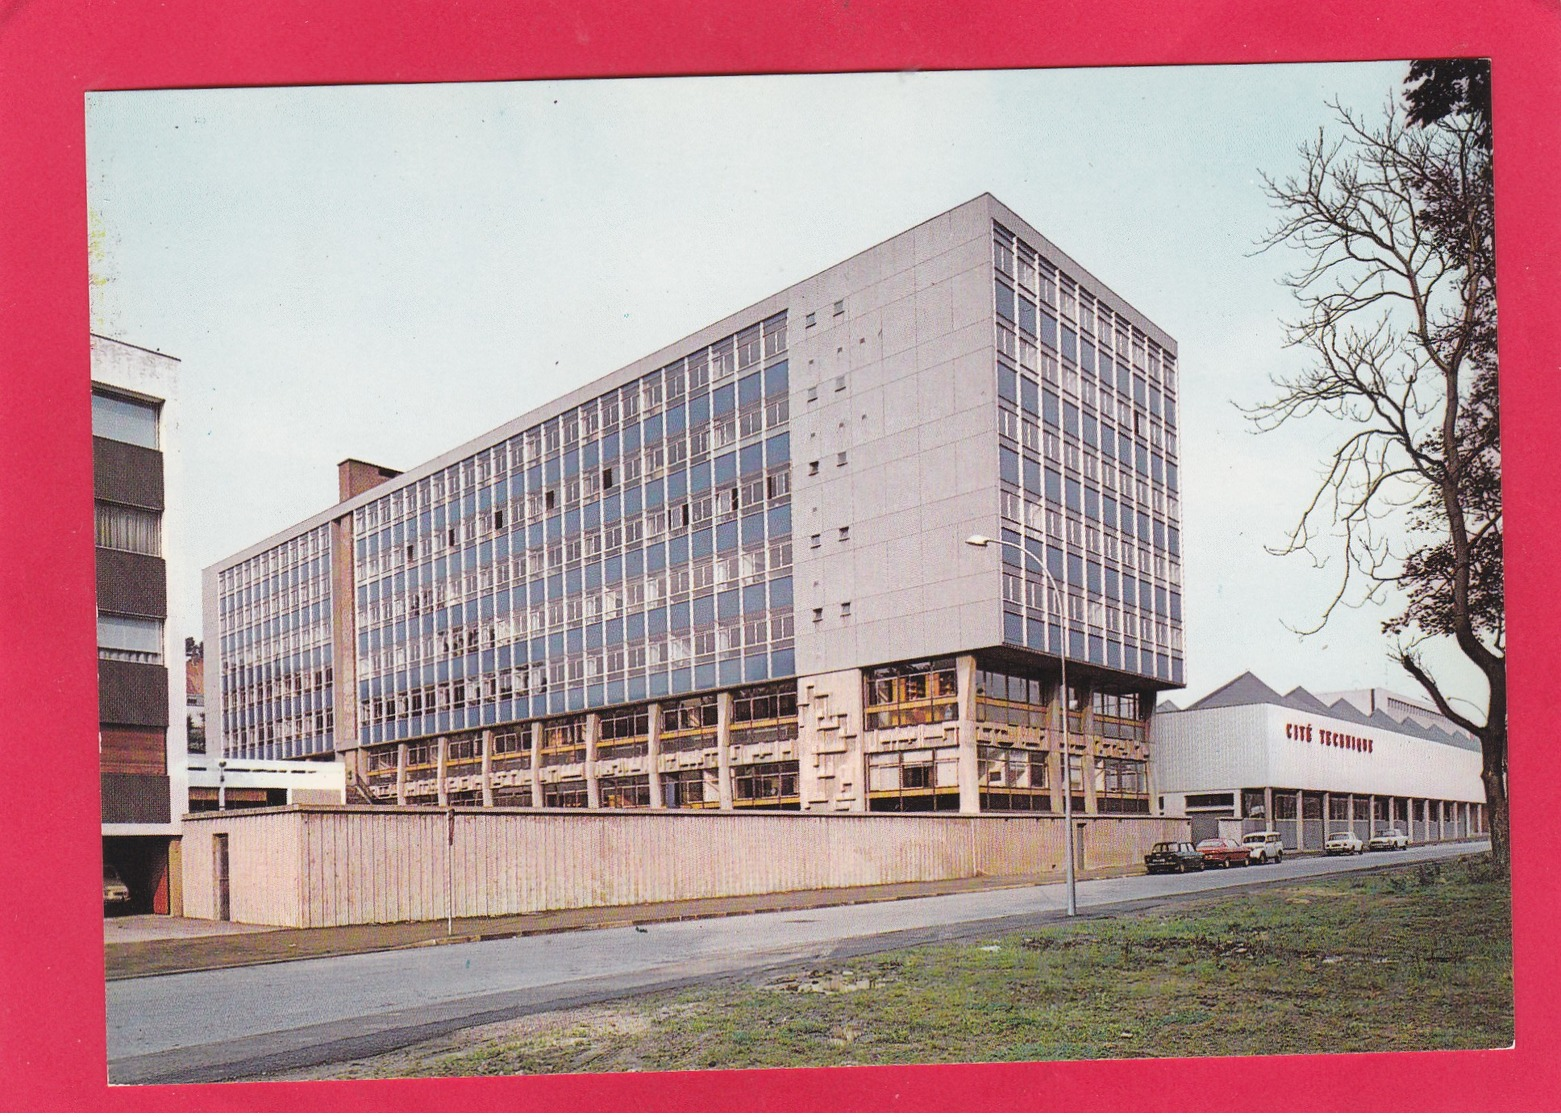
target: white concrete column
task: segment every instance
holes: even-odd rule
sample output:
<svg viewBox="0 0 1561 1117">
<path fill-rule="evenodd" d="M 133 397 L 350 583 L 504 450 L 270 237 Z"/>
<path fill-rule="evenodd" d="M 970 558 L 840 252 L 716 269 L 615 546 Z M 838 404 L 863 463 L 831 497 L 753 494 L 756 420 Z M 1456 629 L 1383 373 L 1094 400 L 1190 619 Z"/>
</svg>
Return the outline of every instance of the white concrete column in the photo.
<svg viewBox="0 0 1561 1117">
<path fill-rule="evenodd" d="M 1264 797 L 1264 830 L 1277 831 L 1277 821 L 1274 816 L 1273 789 L 1269 786 L 1265 786 L 1263 793 Z"/>
<path fill-rule="evenodd" d="M 1437 832 L 1439 840 L 1445 840 L 1446 836 L 1446 813 L 1447 802 L 1444 800 L 1439 800 L 1437 813 L 1438 817 Z"/>
<path fill-rule="evenodd" d="M 406 783 L 408 748 L 407 742 L 403 741 L 398 744 L 396 783 L 396 800 L 398 805 L 406 805 Z"/>
<path fill-rule="evenodd" d="M 1296 816 L 1297 850 L 1301 851 L 1306 849 L 1305 830 L 1306 813 L 1305 794 L 1304 790 L 1298 788 L 1296 792 Z"/>
<path fill-rule="evenodd" d="M 976 662 L 973 655 L 961 655 L 956 658 L 956 668 L 958 703 L 958 717 L 956 728 L 958 743 L 958 774 L 959 810 L 961 814 L 977 814 L 980 808 L 979 767 L 976 744 L 974 708 Z"/>
<path fill-rule="evenodd" d="M 730 691 L 720 691 L 717 696 L 718 721 L 717 726 L 717 739 L 719 810 L 732 811 L 733 797 L 730 746 L 730 728 L 733 700 Z"/>
<path fill-rule="evenodd" d="M 481 777 L 482 805 L 486 807 L 493 807 L 492 768 L 492 757 L 494 738 L 495 734 L 492 729 L 486 729 L 482 731 Z"/>
<path fill-rule="evenodd" d="M 436 774 L 437 804 L 442 807 L 448 805 L 448 794 L 446 784 L 446 780 L 448 749 L 448 738 L 444 736 L 439 736 L 436 743 Z"/>
<path fill-rule="evenodd" d="M 599 786 L 596 771 L 596 757 L 600 727 L 600 718 L 598 713 L 588 713 L 586 720 L 585 760 L 584 767 L 587 791 L 587 806 L 592 809 L 600 808 L 600 799 Z"/>
<path fill-rule="evenodd" d="M 1322 815 L 1323 819 L 1322 836 L 1325 845 L 1331 826 L 1331 793 L 1326 791 L 1322 793 Z"/>
<path fill-rule="evenodd" d="M 530 774 L 532 805 L 534 809 L 543 807 L 542 786 L 540 772 L 541 763 L 542 723 L 539 719 L 530 724 Z"/>
<path fill-rule="evenodd" d="M 651 809 L 665 808 L 663 789 L 660 780 L 659 763 L 661 748 L 662 711 L 660 703 L 653 702 L 649 705 L 648 714 L 647 768 L 649 775 L 649 794 Z"/>
</svg>

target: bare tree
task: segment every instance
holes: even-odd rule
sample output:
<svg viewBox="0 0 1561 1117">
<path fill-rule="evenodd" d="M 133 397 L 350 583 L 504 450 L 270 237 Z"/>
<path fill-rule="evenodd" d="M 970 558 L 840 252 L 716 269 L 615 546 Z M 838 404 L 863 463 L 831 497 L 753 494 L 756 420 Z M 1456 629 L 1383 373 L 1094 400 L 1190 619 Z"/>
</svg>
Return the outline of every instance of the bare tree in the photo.
<svg viewBox="0 0 1561 1117">
<path fill-rule="evenodd" d="M 1508 866 L 1506 683 L 1491 176 L 1488 118 L 1454 109 L 1416 126 L 1390 104 L 1381 119 L 1368 120 L 1337 105 L 1338 135 L 1320 134 L 1300 148 L 1300 170 L 1282 181 L 1265 177 L 1266 190 L 1281 218 L 1264 246 L 1298 249 L 1307 263 L 1286 279 L 1302 309 L 1287 338 L 1311 357 L 1304 373 L 1275 380 L 1278 397 L 1247 412 L 1260 431 L 1311 415 L 1326 415 L 1344 428 L 1318 486 L 1279 553 L 1307 552 L 1320 560 L 1342 556 L 1341 577 L 1317 628 L 1341 605 L 1390 600 L 1404 606 L 1383 628 L 1395 641 L 1392 657 L 1421 685 L 1442 714 L 1478 739 L 1496 863 Z M 1456 711 L 1422 654 L 1429 641 L 1450 638 L 1488 684 L 1483 721 Z"/>
</svg>

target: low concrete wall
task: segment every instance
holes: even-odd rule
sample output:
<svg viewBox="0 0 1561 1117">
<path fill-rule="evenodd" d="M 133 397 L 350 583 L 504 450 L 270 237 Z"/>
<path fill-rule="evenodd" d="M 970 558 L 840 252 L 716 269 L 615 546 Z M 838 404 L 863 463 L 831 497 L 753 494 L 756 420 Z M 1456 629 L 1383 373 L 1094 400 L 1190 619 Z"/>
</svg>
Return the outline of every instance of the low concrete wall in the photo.
<svg viewBox="0 0 1561 1117">
<path fill-rule="evenodd" d="M 193 918 L 216 917 L 215 835 L 228 835 L 230 919 L 238 922 L 309 927 L 440 919 L 453 911 L 447 890 L 447 860 L 454 877 L 453 916 L 488 916 L 681 899 L 1061 871 L 1064 836 L 1061 819 L 1039 817 L 606 811 L 547 811 L 455 808 L 453 823 L 442 809 L 310 805 L 186 816 L 184 843 L 185 914 Z M 1189 837 L 1186 818 L 1106 817 L 1080 820 L 1085 869 L 1137 866 L 1151 842 Z"/>
</svg>

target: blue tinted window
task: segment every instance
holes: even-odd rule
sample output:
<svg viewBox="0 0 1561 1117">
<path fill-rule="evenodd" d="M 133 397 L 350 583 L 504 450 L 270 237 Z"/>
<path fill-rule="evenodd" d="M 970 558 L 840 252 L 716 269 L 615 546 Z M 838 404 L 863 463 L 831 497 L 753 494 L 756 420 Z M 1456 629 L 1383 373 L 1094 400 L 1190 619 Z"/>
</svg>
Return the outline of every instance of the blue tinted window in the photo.
<svg viewBox="0 0 1561 1117">
<path fill-rule="evenodd" d="M 743 517 L 741 521 L 741 528 L 742 542 L 745 544 L 758 542 L 763 540 L 765 536 L 765 518 L 762 512 Z"/>
<path fill-rule="evenodd" d="M 688 474 L 686 469 L 670 474 L 666 479 L 668 503 L 676 503 L 687 496 L 688 488 Z"/>
<path fill-rule="evenodd" d="M 763 467 L 763 445 L 758 443 L 741 448 L 739 455 L 739 471 L 742 476 L 762 471 Z"/>
<path fill-rule="evenodd" d="M 688 405 L 688 422 L 691 428 L 696 429 L 707 424 L 710 418 L 710 400 L 709 396 L 701 394 L 692 398 Z"/>
<path fill-rule="evenodd" d="M 715 619 L 715 598 L 711 596 L 702 596 L 694 599 L 692 603 L 692 616 L 694 625 L 704 625 L 713 623 Z"/>
<path fill-rule="evenodd" d="M 680 433 L 685 429 L 686 423 L 685 409 L 682 404 L 668 409 L 665 414 L 666 430 L 669 435 Z"/>
<path fill-rule="evenodd" d="M 1059 421 L 1059 400 L 1056 395 L 1048 391 L 1042 391 L 1042 418 L 1045 423 L 1055 427 Z"/>
<path fill-rule="evenodd" d="M 1061 475 L 1059 471 L 1048 468 L 1045 472 L 1046 490 L 1046 496 L 1048 501 L 1055 504 L 1060 503 L 1062 496 Z"/>
<path fill-rule="evenodd" d="M 668 623 L 671 630 L 675 632 L 686 631 L 690 626 L 690 604 L 686 603 L 675 603 L 668 606 Z M 711 601 L 710 597 L 705 599 L 706 603 Z"/>
<path fill-rule="evenodd" d="M 675 567 L 685 564 L 689 559 L 689 539 L 685 536 L 672 538 L 668 542 L 668 565 Z"/>
<path fill-rule="evenodd" d="M 735 398 L 735 386 L 728 384 L 717 388 L 713 394 L 714 413 L 719 416 L 727 414 L 735 410 L 736 405 Z"/>
<path fill-rule="evenodd" d="M 1077 361 L 1077 348 L 1078 334 L 1070 327 L 1064 326 L 1062 332 L 1062 354 L 1066 359 Z"/>
<path fill-rule="evenodd" d="M 1039 462 L 1033 459 L 1025 458 L 1023 462 L 1023 487 L 1028 493 L 1038 496 L 1041 492 L 1041 467 Z"/>
<path fill-rule="evenodd" d="M 645 549 L 645 568 L 647 573 L 653 573 L 666 568 L 666 543 L 657 543 Z"/>
<path fill-rule="evenodd" d="M 1041 315 L 1041 341 L 1055 350 L 1058 340 L 1058 321 L 1051 315 L 1044 312 Z"/>
<path fill-rule="evenodd" d="M 696 494 L 708 491 L 711 484 L 711 464 L 707 461 L 691 466 L 688 472 L 690 492 Z"/>
<path fill-rule="evenodd" d="M 1023 411 L 1033 416 L 1039 414 L 1039 389 L 1037 384 L 1027 378 L 1020 378 L 1020 405 Z"/>
<path fill-rule="evenodd" d="M 787 391 L 789 379 L 788 362 L 783 360 L 771 366 L 764 371 L 764 392 L 767 397 L 774 396 Z"/>
<path fill-rule="evenodd" d="M 756 372 L 741 379 L 738 383 L 738 402 L 741 407 L 758 401 L 762 395 L 761 373 Z"/>
<path fill-rule="evenodd" d="M 714 462 L 714 482 L 719 485 L 735 480 L 737 473 L 737 453 L 727 453 L 716 458 Z"/>
<path fill-rule="evenodd" d="M 741 607 L 743 615 L 753 615 L 763 613 L 765 609 L 765 585 L 762 583 L 746 587 L 742 590 L 742 600 Z"/>
<path fill-rule="evenodd" d="M 692 536 L 692 554 L 694 558 L 703 558 L 711 555 L 713 548 L 713 536 L 710 528 L 695 532 Z"/>
<path fill-rule="evenodd" d="M 1000 479 L 1017 485 L 1020 480 L 1019 458 L 1016 452 L 1006 447 L 1000 447 Z"/>
<path fill-rule="evenodd" d="M 792 580 L 790 576 L 772 580 L 769 584 L 771 606 L 777 608 L 789 606 L 793 604 L 792 591 Z"/>
<path fill-rule="evenodd" d="M 1036 335 L 1037 327 L 1037 305 L 1022 297 L 1018 301 L 1018 321 L 1020 328 L 1032 337 Z"/>
<path fill-rule="evenodd" d="M 789 432 L 782 432 L 769 438 L 765 443 L 767 463 L 770 467 L 789 462 Z"/>
<path fill-rule="evenodd" d="M 782 505 L 771 510 L 768 514 L 768 530 L 770 538 L 779 538 L 789 535 L 791 531 L 791 524 L 790 505 Z"/>
<path fill-rule="evenodd" d="M 999 316 L 1011 322 L 1015 318 L 1014 293 L 1012 289 L 1001 283 L 996 283 L 996 308 Z"/>
<path fill-rule="evenodd" d="M 1063 430 L 1070 435 L 1075 436 L 1079 435 L 1079 424 L 1080 412 L 1078 407 L 1071 403 L 1063 402 Z"/>
<path fill-rule="evenodd" d="M 1018 403 L 1018 379 L 1016 371 L 1002 364 L 998 364 L 998 394 L 1001 399 L 1013 403 Z"/>
<path fill-rule="evenodd" d="M 1065 484 L 1066 498 L 1066 506 L 1070 511 L 1079 512 L 1082 506 L 1080 482 L 1070 477 Z"/>
<path fill-rule="evenodd" d="M 725 554 L 735 550 L 738 544 L 738 526 L 735 520 L 716 526 L 716 548 L 719 553 Z"/>
<path fill-rule="evenodd" d="M 716 599 L 716 610 L 718 619 L 722 621 L 730 621 L 741 615 L 740 606 L 740 592 L 734 589 L 720 592 Z"/>
</svg>

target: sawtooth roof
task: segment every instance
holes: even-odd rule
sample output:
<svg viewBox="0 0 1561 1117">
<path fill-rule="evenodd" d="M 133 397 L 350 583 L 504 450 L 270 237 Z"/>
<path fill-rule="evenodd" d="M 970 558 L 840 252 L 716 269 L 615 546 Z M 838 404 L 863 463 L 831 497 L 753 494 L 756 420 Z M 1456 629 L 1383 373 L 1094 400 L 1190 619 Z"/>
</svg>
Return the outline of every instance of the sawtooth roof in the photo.
<svg viewBox="0 0 1561 1117">
<path fill-rule="evenodd" d="M 1461 731 L 1451 732 L 1438 726 L 1429 726 L 1408 717 L 1401 721 L 1380 709 L 1368 716 L 1342 698 L 1330 706 L 1300 686 L 1282 696 L 1249 671 L 1243 673 L 1184 709 L 1188 711 L 1256 705 L 1272 705 L 1380 729 L 1476 751 L 1480 746 L 1473 737 Z M 1174 706 L 1167 710 L 1168 703 L 1162 703 L 1158 713 L 1178 712 Z"/>
</svg>

